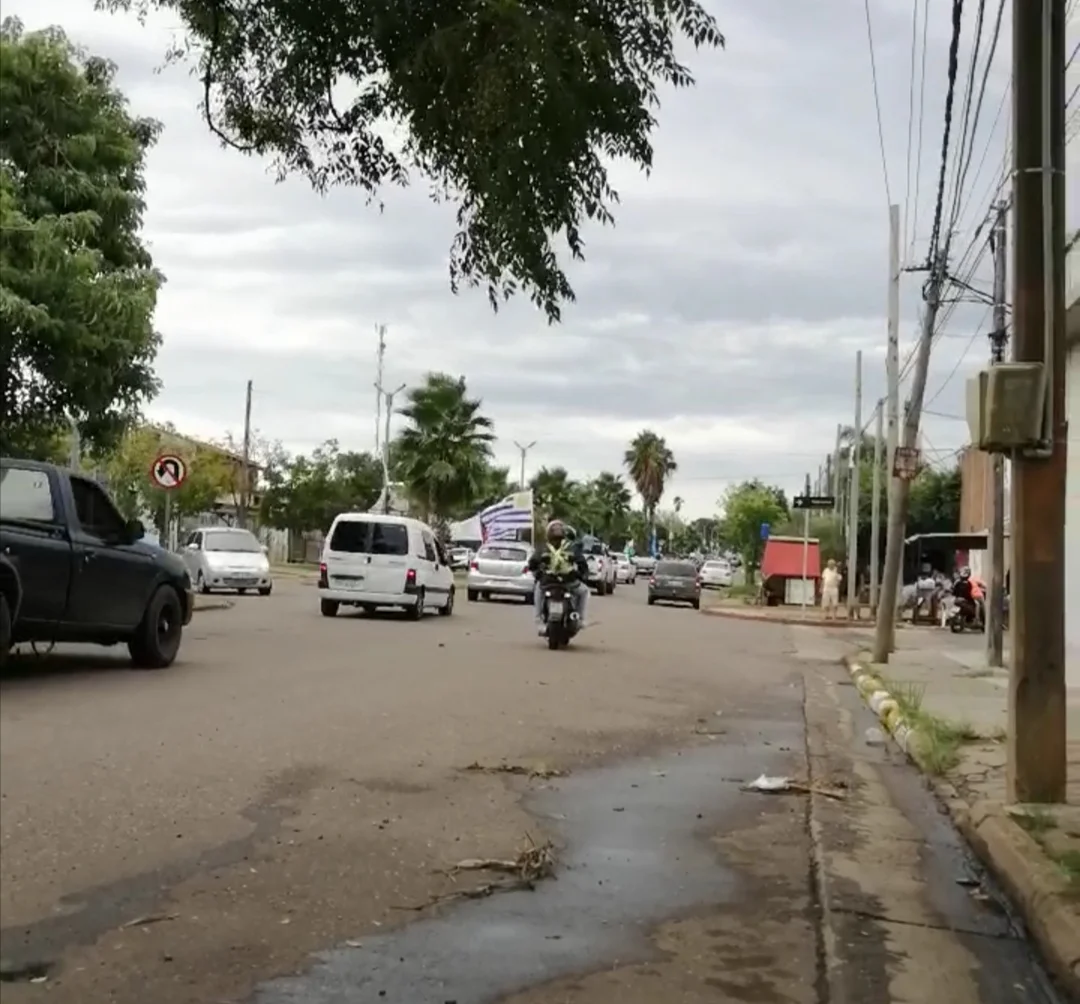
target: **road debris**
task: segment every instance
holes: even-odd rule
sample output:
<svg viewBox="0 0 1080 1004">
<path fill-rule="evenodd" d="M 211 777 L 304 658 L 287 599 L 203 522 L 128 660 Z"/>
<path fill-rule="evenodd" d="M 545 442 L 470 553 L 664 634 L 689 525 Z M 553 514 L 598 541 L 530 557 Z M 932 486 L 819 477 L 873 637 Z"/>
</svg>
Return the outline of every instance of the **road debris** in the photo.
<svg viewBox="0 0 1080 1004">
<path fill-rule="evenodd" d="M 840 786 L 827 786 L 815 784 L 807 784 L 788 777 L 772 777 L 762 774 L 756 779 L 743 785 L 741 790 L 769 794 L 787 793 L 816 794 L 838 800 L 846 799 L 846 795 Z"/>
<path fill-rule="evenodd" d="M 137 917 L 127 922 L 121 926 L 121 929 L 126 929 L 149 926 L 155 924 L 175 920 L 178 918 L 178 914 L 150 914 Z"/>
<path fill-rule="evenodd" d="M 461 769 L 464 771 L 491 774 L 506 774 L 527 777 L 531 779 L 548 779 L 568 776 L 570 771 L 546 767 L 542 765 L 532 767 L 525 765 L 508 763 L 504 762 L 496 765 L 484 765 L 478 762 L 474 762 Z"/>
<path fill-rule="evenodd" d="M 486 871 L 501 873 L 508 876 L 506 880 L 486 883 L 479 886 L 434 896 L 419 905 L 393 907 L 399 910 L 418 912 L 440 904 L 458 899 L 482 899 L 498 892 L 532 890 L 537 882 L 554 876 L 555 864 L 555 847 L 549 840 L 538 844 L 526 833 L 524 847 L 514 859 L 481 858 L 465 859 L 446 869 L 438 871 L 454 879 L 461 872 Z"/>
</svg>

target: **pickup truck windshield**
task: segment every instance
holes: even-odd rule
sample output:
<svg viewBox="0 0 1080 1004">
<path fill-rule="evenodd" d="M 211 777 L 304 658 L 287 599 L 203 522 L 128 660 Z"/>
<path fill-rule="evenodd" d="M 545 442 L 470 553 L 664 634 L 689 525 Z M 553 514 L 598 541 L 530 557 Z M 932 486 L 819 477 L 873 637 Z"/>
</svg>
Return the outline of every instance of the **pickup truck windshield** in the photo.
<svg viewBox="0 0 1080 1004">
<path fill-rule="evenodd" d="M 246 531 L 233 531 L 209 533 L 205 534 L 204 550 L 209 551 L 246 552 L 261 552 L 261 546 L 253 534 Z"/>
</svg>

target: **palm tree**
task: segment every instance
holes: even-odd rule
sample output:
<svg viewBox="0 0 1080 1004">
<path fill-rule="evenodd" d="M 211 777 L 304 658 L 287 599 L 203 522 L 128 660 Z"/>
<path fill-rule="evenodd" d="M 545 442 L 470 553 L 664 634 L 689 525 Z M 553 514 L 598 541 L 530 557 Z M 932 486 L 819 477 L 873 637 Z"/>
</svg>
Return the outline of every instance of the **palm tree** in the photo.
<svg viewBox="0 0 1080 1004">
<path fill-rule="evenodd" d="M 411 423 L 399 435 L 393 445 L 396 473 L 428 520 L 444 521 L 461 505 L 482 496 L 490 483 L 490 462 L 494 437 L 492 421 L 481 413 L 481 400 L 468 398 L 465 378 L 435 372 L 427 376 L 423 385 L 408 391 L 408 404 L 398 412 Z"/>
<path fill-rule="evenodd" d="M 649 429 L 640 432 L 631 442 L 625 453 L 624 462 L 643 502 L 650 536 L 655 528 L 656 509 L 662 497 L 667 479 L 677 470 L 677 465 L 673 454 L 662 437 Z"/>
<path fill-rule="evenodd" d="M 536 508 L 543 511 L 548 519 L 568 519 L 574 512 L 578 498 L 578 485 L 570 478 L 566 469 L 561 467 L 550 468 L 542 467 L 528 483 L 534 494 L 534 500 Z"/>
</svg>

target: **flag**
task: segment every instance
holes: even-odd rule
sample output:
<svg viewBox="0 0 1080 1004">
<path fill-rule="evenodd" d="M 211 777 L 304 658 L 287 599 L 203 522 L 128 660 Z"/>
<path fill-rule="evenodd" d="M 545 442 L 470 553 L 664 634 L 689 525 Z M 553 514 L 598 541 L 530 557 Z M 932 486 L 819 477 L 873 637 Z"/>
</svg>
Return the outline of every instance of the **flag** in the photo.
<svg viewBox="0 0 1080 1004">
<path fill-rule="evenodd" d="M 508 496 L 501 501 L 486 508 L 478 514 L 484 542 L 499 540 L 520 540 L 524 530 L 531 530 L 533 523 L 533 494 L 531 489 Z"/>
</svg>

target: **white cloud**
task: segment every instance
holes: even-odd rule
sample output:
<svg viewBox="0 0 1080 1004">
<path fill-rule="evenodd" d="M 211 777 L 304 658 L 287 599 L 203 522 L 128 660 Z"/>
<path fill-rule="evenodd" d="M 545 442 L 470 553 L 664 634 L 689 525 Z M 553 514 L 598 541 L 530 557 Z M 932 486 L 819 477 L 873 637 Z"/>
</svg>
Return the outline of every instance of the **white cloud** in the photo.
<svg viewBox="0 0 1080 1004">
<path fill-rule="evenodd" d="M 198 85 L 180 66 L 158 70 L 177 26 L 174 18 L 158 17 L 142 28 L 134 18 L 96 13 L 89 0 L 9 0 L 4 13 L 20 16 L 30 29 L 56 23 L 92 52 L 112 57 L 135 112 L 161 119 L 165 131 L 149 162 L 146 234 L 166 278 L 156 321 L 166 340 L 158 362 L 165 388 L 150 412 L 205 437 L 239 429 L 246 379 L 255 381 L 255 422 L 262 432 L 300 450 L 334 435 L 351 447 L 370 448 L 374 434 L 375 323 L 388 324 L 387 379 L 412 382 L 432 368 L 465 374 L 498 425 L 500 458 L 517 470 L 513 440 L 538 440 L 528 466 L 563 464 L 578 476 L 619 469 L 627 440 L 646 425 L 666 436 L 681 465 L 669 496 L 682 495 L 690 515 L 707 514 L 728 483 L 756 475 L 795 491 L 831 449 L 836 424 L 853 418 L 854 352 L 865 350 L 866 417 L 884 388 L 887 220 L 864 22 L 851 6 L 764 0 L 742 5 L 713 3 L 729 43 L 721 54 L 686 54 L 700 81 L 695 90 L 664 94 L 651 177 L 617 164 L 613 177 L 623 196 L 616 228 L 588 232 L 588 262 L 571 270 L 578 299 L 555 329 L 523 300 L 492 315 L 482 291 L 449 292 L 446 257 L 454 229 L 450 210 L 431 204 L 423 187 L 386 191 L 382 212 L 348 190 L 320 198 L 297 178 L 278 185 L 266 164 L 220 147 L 197 115 Z M 878 70 L 893 199 L 905 198 L 911 24 L 909 0 L 879 0 L 874 4 Z M 959 308 L 937 347 L 929 385 L 934 412 L 961 414 L 963 376 L 986 356 L 985 340 L 976 330 L 982 309 Z M 948 22 L 931 24 L 918 216 L 909 227 L 925 249 L 939 145 Z M 984 210 L 1006 130 L 999 125 L 957 240 L 962 247 Z M 976 164 L 1009 74 L 1006 32 L 982 113 Z M 927 441 L 945 454 L 962 443 L 967 428 L 954 418 L 931 416 Z M 915 329 L 919 278 L 904 282 L 904 337 Z"/>
</svg>

